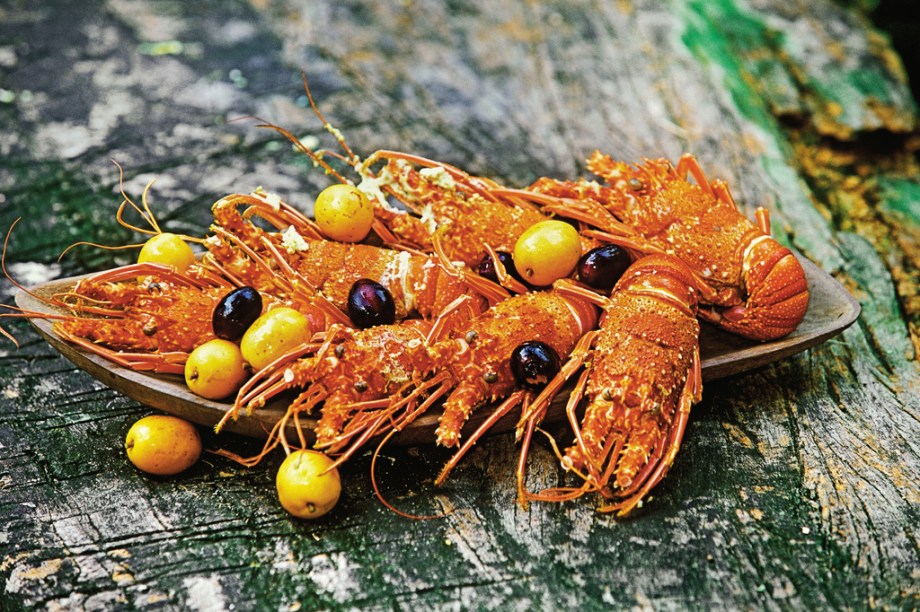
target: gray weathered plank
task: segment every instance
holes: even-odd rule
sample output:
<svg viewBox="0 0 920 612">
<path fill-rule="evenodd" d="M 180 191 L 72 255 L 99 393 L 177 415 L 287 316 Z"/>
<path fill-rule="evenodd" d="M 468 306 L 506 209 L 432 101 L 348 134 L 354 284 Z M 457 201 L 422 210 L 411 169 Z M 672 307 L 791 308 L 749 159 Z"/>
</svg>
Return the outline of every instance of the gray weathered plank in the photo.
<svg viewBox="0 0 920 612">
<path fill-rule="evenodd" d="M 36 282 L 128 261 L 127 254 L 78 248 L 57 264 L 56 255 L 76 239 L 118 244 L 135 239 L 114 222 L 118 183 L 110 157 L 126 167 L 126 189 L 136 197 L 150 178 L 160 176 L 150 197 L 161 220 L 173 230 L 203 233 L 209 204 L 223 194 L 263 186 L 304 207 L 325 179 L 277 138 L 236 117 L 256 114 L 333 145 L 304 106 L 299 70 L 306 70 L 322 109 L 362 155 L 383 147 L 414 151 L 520 186 L 543 174 L 572 179 L 582 172 L 581 160 L 595 147 L 627 159 L 694 152 L 710 175 L 726 178 L 747 212 L 761 203 L 770 208 L 778 236 L 848 285 L 864 308 L 860 321 L 843 335 L 798 357 L 707 386 L 673 470 L 635 518 L 621 523 L 595 513 L 589 499 L 565 505 L 514 505 L 514 442 L 502 435 L 482 441 L 441 491 L 430 485 L 447 453 L 432 447 L 386 449 L 376 476 L 388 498 L 409 513 L 452 512 L 441 520 L 409 521 L 385 510 L 372 496 L 367 454 L 344 468 L 345 495 L 333 514 L 315 523 L 292 522 L 276 503 L 272 479 L 277 456 L 249 471 L 212 456 L 174 480 L 143 477 L 129 465 L 120 446 L 128 426 L 149 410 L 107 389 L 59 358 L 20 321 L 3 322 L 24 344 L 0 347 L 0 607 L 101 608 L 471 607 L 814 608 L 917 607 L 920 477 L 916 305 L 916 174 L 910 164 L 917 113 L 896 58 L 864 15 L 831 2 L 598 2 L 348 3 L 283 0 L 202 4 L 114 0 L 77 3 L 60 0 L 35 7 L 17 3 L 0 9 L 0 227 L 20 216 L 7 259 L 14 276 Z M 548 448 L 539 445 L 531 459 L 530 487 L 556 485 L 562 476 Z M 253 453 L 253 442 L 222 436 L 206 442 Z M 880 133 L 893 137 L 886 147 L 870 147 Z"/>
</svg>

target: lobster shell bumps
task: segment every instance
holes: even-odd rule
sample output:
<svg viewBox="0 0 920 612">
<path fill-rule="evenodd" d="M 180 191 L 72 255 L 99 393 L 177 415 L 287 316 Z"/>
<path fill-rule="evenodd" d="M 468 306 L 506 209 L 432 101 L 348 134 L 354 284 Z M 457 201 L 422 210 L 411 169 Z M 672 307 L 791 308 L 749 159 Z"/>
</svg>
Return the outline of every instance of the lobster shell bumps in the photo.
<svg viewBox="0 0 920 612">
<path fill-rule="evenodd" d="M 552 347 L 563 360 L 567 357 L 582 335 L 594 327 L 597 315 L 595 307 L 581 298 L 566 296 L 553 289 L 514 296 L 500 302 L 459 329 L 453 338 L 435 344 L 431 350 L 436 366 L 450 371 L 457 385 L 445 401 L 437 432 L 437 443 L 446 446 L 454 446 L 458 444 L 460 431 L 471 413 L 477 406 L 508 396 L 518 385 L 510 366 L 510 356 L 517 345 L 530 340 L 542 341 Z"/>
<path fill-rule="evenodd" d="M 136 284 L 115 284 L 90 278 L 82 280 L 73 291 L 81 297 L 87 298 L 97 305 L 104 304 L 114 307 L 108 319 L 82 316 L 56 322 L 55 328 L 66 333 L 113 349 L 156 352 L 175 351 L 190 352 L 199 345 L 214 337 L 211 327 L 213 309 L 227 290 L 224 286 L 202 288 L 177 286 L 166 282 Z"/>
<path fill-rule="evenodd" d="M 208 275 L 196 264 L 183 273 L 159 264 L 141 263 L 128 265 L 91 275 L 80 280 L 71 292 L 53 299 L 51 303 L 71 311 L 73 315 L 55 322 L 54 329 L 64 337 L 87 340 L 90 347 L 98 346 L 100 350 L 148 352 L 153 354 L 177 351 L 187 353 L 214 337 L 211 324 L 214 307 L 228 290 L 229 285 Z"/>
<path fill-rule="evenodd" d="M 403 318 L 412 313 L 425 317 L 437 316 L 448 303 L 470 291 L 465 283 L 444 271 L 436 258 L 364 244 L 344 243 L 311 237 L 314 228 L 304 226 L 302 220 L 271 208 L 260 199 L 247 196 L 238 195 L 225 197 L 213 206 L 216 231 L 215 237 L 205 243 L 211 254 L 227 269 L 261 291 L 277 292 L 276 272 L 281 273 L 281 265 L 288 267 L 303 278 L 312 290 L 320 293 L 340 310 L 345 311 L 350 287 L 359 279 L 368 278 L 379 282 L 389 290 L 395 302 L 397 318 Z M 285 233 L 263 230 L 239 212 L 240 203 L 252 205 L 251 211 L 257 216 L 270 215 L 274 224 Z M 241 245 L 247 248 L 252 255 L 244 254 Z M 263 265 L 258 265 L 253 256 L 261 260 Z M 480 307 L 485 308 L 485 300 L 481 300 Z M 326 326 L 313 326 L 318 330 Z"/>
<path fill-rule="evenodd" d="M 663 251 L 677 256 L 701 276 L 714 292 L 706 297 L 707 308 L 700 308 L 700 316 L 736 334 L 759 340 L 772 340 L 786 335 L 795 329 L 806 313 L 808 302 L 808 290 L 803 268 L 790 251 L 769 236 L 767 212 L 760 209 L 761 227 L 752 222 L 738 211 L 726 185 L 720 181 L 707 182 L 693 156 L 685 155 L 676 168 L 666 159 L 646 160 L 635 167 L 595 151 L 587 162 L 587 169 L 606 180 L 606 186 L 590 180 L 560 181 L 540 179 L 529 188 L 535 192 L 564 198 L 589 199 L 598 202 L 637 234 L 640 242 L 648 245 L 651 251 Z M 685 179 L 688 172 L 697 180 L 695 184 Z"/>
<path fill-rule="evenodd" d="M 549 218 L 546 214 L 523 200 L 516 201 L 495 196 L 492 191 L 499 186 L 488 179 L 469 175 L 459 169 L 427 159 L 395 152 L 380 151 L 368 158 L 368 162 L 386 158 L 386 163 L 373 181 L 407 207 L 411 213 L 382 206 L 378 197 L 375 214 L 397 243 L 430 253 L 434 251 L 433 237 L 437 237 L 441 247 L 450 259 L 472 267 L 478 265 L 487 254 L 484 244 L 498 251 L 511 252 L 518 238 L 534 224 Z M 595 245 L 593 241 L 584 238 L 583 245 L 585 250 Z M 416 164 L 424 165 L 421 170 Z"/>
<path fill-rule="evenodd" d="M 699 324 L 695 316 L 698 297 L 692 272 L 678 259 L 665 255 L 652 255 L 635 262 L 617 284 L 603 313 L 590 362 L 586 393 L 588 400 L 577 443 L 566 450 L 562 466 L 586 474 L 588 483 L 609 498 L 626 498 L 623 502 L 608 508 L 625 514 L 664 476 L 678 449 L 691 404 L 700 400 L 701 386 L 699 375 Z"/>
<path fill-rule="evenodd" d="M 285 374 L 285 387 L 307 387 L 320 384 L 324 402 L 315 431 L 317 447 L 332 445 L 343 431 L 354 412 L 357 403 L 380 399 L 396 394 L 399 388 L 417 380 L 430 369 L 425 339 L 432 321 L 415 319 L 391 325 L 382 325 L 363 330 L 337 328 L 323 349 L 288 366 L 291 375 Z"/>
</svg>

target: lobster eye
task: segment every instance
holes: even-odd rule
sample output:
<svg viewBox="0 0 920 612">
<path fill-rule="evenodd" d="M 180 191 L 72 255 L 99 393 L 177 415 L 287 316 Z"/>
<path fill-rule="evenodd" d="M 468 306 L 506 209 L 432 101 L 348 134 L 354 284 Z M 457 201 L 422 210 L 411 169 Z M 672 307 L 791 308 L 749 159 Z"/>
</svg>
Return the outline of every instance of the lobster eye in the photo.
<svg viewBox="0 0 920 612">
<path fill-rule="evenodd" d="M 613 244 L 606 244 L 592 249 L 582 256 L 577 265 L 577 271 L 579 279 L 592 288 L 609 292 L 630 265 L 630 258 L 625 249 Z"/>
<path fill-rule="evenodd" d="M 220 300 L 213 311 L 212 320 L 212 327 L 216 337 L 227 340 L 237 340 L 241 338 L 246 330 L 262 314 L 262 299 L 258 291 L 252 287 L 244 286 L 231 291 Z"/>
<path fill-rule="evenodd" d="M 395 302 L 390 292 L 381 284 L 370 279 L 360 279 L 352 285 L 347 300 L 347 314 L 358 328 L 364 329 L 378 325 L 395 323 Z"/>
<path fill-rule="evenodd" d="M 539 341 L 526 341 L 517 346 L 512 353 L 510 363 L 512 372 L 519 383 L 528 388 L 535 390 L 544 387 L 560 370 L 560 359 L 556 351 L 546 343 Z"/>
</svg>

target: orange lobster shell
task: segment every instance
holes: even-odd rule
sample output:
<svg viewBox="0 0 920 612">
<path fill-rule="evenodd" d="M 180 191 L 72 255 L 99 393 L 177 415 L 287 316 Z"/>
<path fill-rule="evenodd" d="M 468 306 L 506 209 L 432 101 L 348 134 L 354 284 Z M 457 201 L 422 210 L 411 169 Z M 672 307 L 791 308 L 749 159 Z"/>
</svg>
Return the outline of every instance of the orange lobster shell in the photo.
<svg viewBox="0 0 920 612">
<path fill-rule="evenodd" d="M 552 489 L 530 494 L 521 486 L 523 500 L 563 501 L 593 490 L 614 501 L 599 508 L 604 512 L 617 511 L 621 516 L 630 512 L 666 474 L 678 451 L 692 404 L 700 400 L 702 391 L 696 310 L 699 298 L 708 292 L 686 265 L 673 256 L 658 254 L 641 258 L 630 267 L 616 285 L 609 299 L 604 300 L 599 329 L 586 335 L 558 377 L 537 397 L 518 425 L 519 432 L 531 435 L 534 424 L 565 380 L 586 365 L 571 395 L 566 410 L 576 441 L 561 457 L 562 466 L 582 478 L 583 486 Z M 588 402 L 580 424 L 575 410 L 585 395 Z M 529 441 L 526 437 L 522 449 L 522 466 Z"/>
<path fill-rule="evenodd" d="M 693 156 L 685 154 L 675 167 L 666 159 L 648 160 L 636 166 L 614 160 L 596 151 L 588 161 L 587 168 L 607 181 L 604 185 L 591 180 L 559 181 L 543 177 L 528 188 L 534 199 L 556 213 L 569 216 L 606 232 L 591 235 L 623 244 L 643 253 L 663 252 L 679 257 L 715 292 L 698 311 L 700 316 L 735 334 L 764 341 L 783 337 L 795 329 L 808 309 L 808 289 L 804 270 L 792 252 L 771 237 L 768 211 L 762 207 L 756 211 L 757 225 L 742 215 L 723 180 L 708 181 Z M 521 196 L 520 190 L 506 194 Z"/>
</svg>

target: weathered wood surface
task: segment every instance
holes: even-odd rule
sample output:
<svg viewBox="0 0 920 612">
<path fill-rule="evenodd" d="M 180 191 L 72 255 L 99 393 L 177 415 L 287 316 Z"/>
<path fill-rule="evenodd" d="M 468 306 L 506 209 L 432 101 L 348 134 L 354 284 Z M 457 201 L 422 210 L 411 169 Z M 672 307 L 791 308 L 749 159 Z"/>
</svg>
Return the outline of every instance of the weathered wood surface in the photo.
<svg viewBox="0 0 920 612">
<path fill-rule="evenodd" d="M 170 230 L 203 233 L 210 203 L 223 194 L 262 186 L 306 207 L 325 179 L 278 138 L 237 117 L 256 114 L 333 145 L 304 106 L 299 70 L 306 70 L 321 107 L 361 154 L 383 147 L 414 151 L 520 186 L 543 174 L 572 179 L 594 147 L 627 159 L 694 152 L 710 175 L 726 178 L 745 209 L 768 205 L 779 237 L 841 280 L 863 305 L 859 322 L 841 336 L 806 353 L 747 374 L 707 384 L 672 472 L 634 519 L 618 522 L 595 513 L 589 500 L 521 509 L 514 504 L 515 444 L 505 435 L 483 440 L 441 491 L 430 484 L 447 454 L 433 447 L 387 448 L 377 476 L 388 498 L 409 513 L 451 512 L 443 519 L 410 522 L 381 507 L 371 492 L 368 455 L 345 467 L 345 495 L 333 514 L 315 523 L 293 522 L 276 504 L 273 476 L 278 456 L 249 471 L 212 456 L 178 479 L 145 478 L 129 465 L 120 444 L 129 425 L 150 410 L 104 387 L 62 359 L 21 321 L 2 321 L 23 343 L 0 351 L 0 609 L 188 608 L 193 609 L 604 607 L 748 609 L 914 607 L 920 606 L 920 446 L 918 249 L 917 113 L 898 58 L 864 14 L 829 1 L 591 2 L 360 3 L 273 1 L 193 3 L 120 0 L 3 4 L 0 12 L 0 227 L 22 216 L 9 245 L 8 270 L 21 281 L 36 282 L 125 263 L 125 253 L 78 248 L 57 263 L 58 252 L 77 239 L 116 244 L 136 239 L 116 225 L 117 161 L 126 168 L 126 189 L 135 196 L 154 175 L 153 206 Z M 540 445 L 531 461 L 531 487 L 554 485 L 563 477 L 548 449 Z M 249 452 L 254 443 L 228 435 L 207 442 Z M 11 303 L 11 286 L 3 284 L 3 302 Z"/>
</svg>

